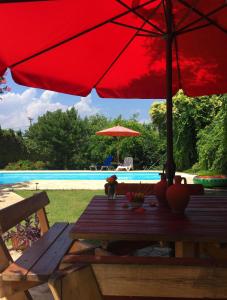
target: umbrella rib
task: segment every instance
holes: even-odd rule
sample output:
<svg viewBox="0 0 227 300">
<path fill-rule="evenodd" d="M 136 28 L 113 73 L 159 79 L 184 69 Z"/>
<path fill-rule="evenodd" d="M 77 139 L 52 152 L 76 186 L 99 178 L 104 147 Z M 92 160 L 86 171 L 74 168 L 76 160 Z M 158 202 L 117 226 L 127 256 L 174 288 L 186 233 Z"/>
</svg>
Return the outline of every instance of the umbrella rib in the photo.
<svg viewBox="0 0 227 300">
<path fill-rule="evenodd" d="M 135 8 L 131 8 L 121 0 L 115 0 L 123 6 L 130 10 L 131 10 L 132 13 L 135 14 L 135 15 L 143 20 L 151 26 L 163 34 L 165 34 L 165 32 L 159 27 L 148 20 L 142 15 L 135 10 Z M 152 1 L 154 0 L 150 1 L 150 2 L 154 2 Z M 160 6 L 159 4 L 158 7 Z M 138 10 L 138 7 L 137 8 Z"/>
<path fill-rule="evenodd" d="M 138 29 L 126 44 L 120 52 L 115 58 L 109 66 L 105 71 L 100 77 L 97 81 L 94 86 L 96 88 L 97 86 L 106 75 L 112 67 L 118 60 L 120 57 L 132 42 L 135 38 L 137 36 L 137 32 L 139 32 L 140 29 L 138 27 Z M 141 27 L 142 28 L 146 23 L 147 22 L 144 22 Z"/>
<path fill-rule="evenodd" d="M 166 25 L 167 24 L 167 20 L 166 9 L 164 0 L 162 0 L 162 4 L 165 18 Z"/>
<path fill-rule="evenodd" d="M 37 52 L 21 60 L 10 65 L 9 68 L 13 68 L 20 64 L 21 64 L 51 50 L 56 48 L 70 41 L 88 33 L 111 22 L 124 16 L 139 8 L 140 8 L 150 3 L 152 1 L 150 0 L 146 2 L 133 8 L 126 11 L 111 18 L 96 25 L 81 32 L 63 40 L 55 44 Z"/>
<path fill-rule="evenodd" d="M 179 35 L 184 34 L 189 32 L 194 31 L 205 28 L 206 27 L 213 25 L 209 23 L 202 25 L 193 27 L 183 31 L 177 32 L 176 31 L 176 35 Z"/>
<path fill-rule="evenodd" d="M 134 26 L 130 25 L 115 21 L 112 21 L 112 23 L 117 25 L 131 29 L 137 30 L 138 32 L 138 30 L 144 32 L 144 33 L 148 33 L 148 35 L 156 36 L 161 37 L 162 35 L 163 34 L 159 34 L 155 32 L 141 28 Z"/>
<path fill-rule="evenodd" d="M 179 56 L 178 45 L 177 36 L 174 34 L 173 38 L 175 47 L 175 51 L 177 66 L 177 73 L 179 84 L 179 89 L 183 88 L 182 87 L 181 73 L 179 61 Z M 174 33 L 176 28 L 174 17 L 173 18 L 173 27 Z"/>
<path fill-rule="evenodd" d="M 182 24 L 192 13 L 193 12 L 192 9 L 188 9 L 185 13 L 183 17 L 177 22 L 176 27 L 177 28 L 181 27 L 180 26 L 180 24 Z M 198 6 L 200 0 L 194 0 L 194 2 L 190 5 L 194 7 Z"/>
<path fill-rule="evenodd" d="M 136 35 L 136 36 L 145 37 L 158 38 L 162 37 L 162 34 L 161 36 L 157 35 L 149 34 L 143 33 L 145 34 L 139 33 L 137 34 Z"/>
<path fill-rule="evenodd" d="M 205 18 L 201 17 L 196 20 L 192 22 L 191 22 L 185 26 L 178 30 L 177 30 L 176 34 L 180 34 L 189 32 L 195 30 L 205 27 L 212 25 L 209 23 L 202 25 L 194 27 L 190 27 L 193 25 L 199 22 Z M 224 8 L 226 8 L 226 4 L 222 5 L 211 11 L 206 15 L 209 16 L 210 16 L 216 13 Z"/>
<path fill-rule="evenodd" d="M 137 31 L 126 44 L 117 56 L 112 62 L 103 74 L 97 81 L 94 86 L 96 88 L 97 86 L 106 75 L 112 67 L 118 60 L 120 57 L 132 42 L 135 38 L 137 35 L 138 37 L 138 33 L 145 25 L 146 23 L 147 25 L 147 20 L 145 20 L 143 24 L 141 26 Z M 155 13 L 155 11 L 159 8 L 161 4 L 156 7 L 156 9 L 152 12 Z"/>
<path fill-rule="evenodd" d="M 201 17 L 203 18 L 201 19 L 206 19 L 209 23 L 213 25 L 223 32 L 226 33 L 227 33 L 227 30 L 220 25 L 215 21 L 208 16 L 204 14 L 199 10 L 194 7 L 193 7 L 185 1 L 183 0 L 178 0 L 181 4 L 188 8 L 192 9 L 195 13 Z"/>
</svg>

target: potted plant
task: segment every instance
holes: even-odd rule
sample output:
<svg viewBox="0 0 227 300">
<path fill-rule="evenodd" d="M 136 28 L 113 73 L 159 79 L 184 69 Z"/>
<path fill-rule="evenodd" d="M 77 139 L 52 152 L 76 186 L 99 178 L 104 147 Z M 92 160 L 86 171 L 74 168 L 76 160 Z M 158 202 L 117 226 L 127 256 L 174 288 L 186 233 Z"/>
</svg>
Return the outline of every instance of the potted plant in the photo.
<svg viewBox="0 0 227 300">
<path fill-rule="evenodd" d="M 127 195 L 126 196 L 129 202 L 131 207 L 134 208 L 138 208 L 142 206 L 144 202 L 144 194 L 142 193 L 129 192 L 125 194 Z"/>
<path fill-rule="evenodd" d="M 11 241 L 13 251 L 14 250 L 24 250 L 28 247 L 35 241 L 40 238 L 40 234 L 39 221 L 36 214 L 34 218 L 30 217 L 25 219 L 24 221 L 17 225 L 16 225 L 14 229 L 9 231 L 5 234 L 4 233 L 3 239 L 6 241 Z"/>
</svg>

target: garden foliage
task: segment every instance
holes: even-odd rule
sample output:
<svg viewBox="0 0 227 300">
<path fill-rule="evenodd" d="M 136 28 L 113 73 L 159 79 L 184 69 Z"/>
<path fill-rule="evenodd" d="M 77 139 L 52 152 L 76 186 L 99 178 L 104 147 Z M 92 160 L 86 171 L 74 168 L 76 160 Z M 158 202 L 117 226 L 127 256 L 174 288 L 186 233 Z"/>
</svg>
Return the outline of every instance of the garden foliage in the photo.
<svg viewBox="0 0 227 300">
<path fill-rule="evenodd" d="M 7 130 L 4 130 L 0 128 L 0 168 L 4 168 L 9 162 L 15 162 L 22 159 L 25 159 L 26 155 L 26 149 L 24 141 L 24 139 L 21 132 L 16 132 L 11 129 Z"/>
<path fill-rule="evenodd" d="M 125 120 L 120 116 L 113 120 L 101 115 L 95 115 L 82 119 L 73 107 L 65 112 L 59 110 L 52 112 L 48 112 L 39 118 L 37 122 L 30 126 L 24 136 L 24 141 L 27 151 L 27 156 L 32 162 L 42 161 L 47 168 L 54 169 L 88 169 L 89 165 L 93 163 L 97 164 L 101 164 L 108 155 L 112 154 L 116 162 L 117 150 L 119 151 L 122 162 L 125 156 L 133 156 L 135 168 L 142 168 L 146 165 L 158 164 L 160 155 L 162 158 L 165 153 L 165 149 L 159 139 L 157 131 L 153 128 L 152 124 L 143 124 L 137 121 L 138 116 L 134 115 L 130 120 Z M 136 130 L 142 134 L 138 137 L 122 137 L 118 138 L 105 136 L 99 136 L 95 134 L 97 131 L 117 125 L 121 125 Z M 36 169 L 34 162 L 32 167 Z M 27 163 L 23 162 L 22 167 Z M 29 169 L 31 164 L 27 164 Z"/>
<path fill-rule="evenodd" d="M 226 95 L 215 95 L 192 98 L 185 95 L 181 89 L 173 99 L 173 115 L 174 137 L 174 156 L 178 171 L 191 168 L 195 163 L 197 171 L 200 169 L 210 170 L 211 169 L 223 173 L 227 173 L 227 157 L 226 153 L 227 149 L 226 145 L 227 135 L 227 124 Z M 160 139 L 164 140 L 166 133 L 165 123 L 166 117 L 166 106 L 164 101 L 160 103 L 156 103 L 150 108 L 150 113 L 153 124 L 159 133 Z"/>
<path fill-rule="evenodd" d="M 120 116 L 114 119 L 110 119 L 102 115 L 97 115 L 81 118 L 76 110 L 72 108 L 64 112 L 60 110 L 49 112 L 38 118 L 37 122 L 31 125 L 28 130 L 24 133 L 0 129 L 0 168 L 5 167 L 10 170 L 21 169 L 88 169 L 90 164 L 101 164 L 107 156 L 113 155 L 115 163 L 117 159 L 117 151 L 119 151 L 121 161 L 127 156 L 133 156 L 134 165 L 137 170 L 145 167 L 162 168 L 166 158 L 166 105 L 164 101 L 153 103 L 150 110 L 151 123 L 140 123 L 138 115 L 134 115 L 127 121 Z M 185 170 L 193 167 L 196 172 L 202 169 L 220 173 L 227 174 L 227 95 L 217 95 L 192 98 L 187 96 L 180 90 L 173 99 L 174 152 L 177 170 Z M 118 125 L 128 127 L 141 133 L 139 137 L 119 137 L 97 136 L 95 132 Z"/>
</svg>

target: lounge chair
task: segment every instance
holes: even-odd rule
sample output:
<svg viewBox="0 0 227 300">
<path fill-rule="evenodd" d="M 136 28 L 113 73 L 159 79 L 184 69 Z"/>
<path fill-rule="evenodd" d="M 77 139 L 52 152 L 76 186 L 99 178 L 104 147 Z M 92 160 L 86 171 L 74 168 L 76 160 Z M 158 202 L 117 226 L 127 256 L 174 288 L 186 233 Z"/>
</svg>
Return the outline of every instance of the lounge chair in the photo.
<svg viewBox="0 0 227 300">
<path fill-rule="evenodd" d="M 102 170 L 106 169 L 108 170 L 112 165 L 113 157 L 114 156 L 110 155 L 104 160 L 103 164 L 99 165 L 101 164 L 91 164 L 89 167 L 90 170 L 95 169 L 96 171 L 99 166 L 101 171 Z"/>
<path fill-rule="evenodd" d="M 133 158 L 131 157 L 125 157 L 124 162 L 123 164 L 118 166 L 116 169 L 116 171 L 128 171 L 133 170 Z"/>
</svg>

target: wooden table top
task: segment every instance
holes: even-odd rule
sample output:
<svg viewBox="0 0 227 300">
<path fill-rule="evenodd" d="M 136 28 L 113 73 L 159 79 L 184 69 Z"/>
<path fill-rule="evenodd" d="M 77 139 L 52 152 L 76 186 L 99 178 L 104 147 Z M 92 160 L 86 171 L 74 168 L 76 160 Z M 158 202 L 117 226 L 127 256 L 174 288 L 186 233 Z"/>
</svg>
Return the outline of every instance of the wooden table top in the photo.
<svg viewBox="0 0 227 300">
<path fill-rule="evenodd" d="M 127 208 L 123 208 L 122 205 L 126 201 L 124 196 L 119 196 L 114 200 L 107 200 L 106 196 L 95 196 L 91 201 L 79 219 L 74 225 L 70 233 L 71 238 L 76 239 L 110 240 L 136 240 L 157 241 L 161 240 L 166 241 L 182 241 L 205 242 L 227 242 L 227 196 L 192 196 L 184 215 L 173 214 L 168 208 L 156 207 L 149 206 L 150 201 L 155 199 L 155 196 L 146 197 L 144 205 L 145 213 L 139 213 Z"/>
</svg>

